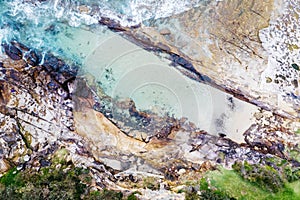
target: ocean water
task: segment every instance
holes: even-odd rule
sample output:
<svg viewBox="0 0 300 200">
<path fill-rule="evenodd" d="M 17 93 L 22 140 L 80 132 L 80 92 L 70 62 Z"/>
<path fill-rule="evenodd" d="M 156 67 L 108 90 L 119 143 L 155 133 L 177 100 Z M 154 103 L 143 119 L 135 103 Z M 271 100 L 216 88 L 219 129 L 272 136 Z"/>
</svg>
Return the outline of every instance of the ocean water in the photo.
<svg viewBox="0 0 300 200">
<path fill-rule="evenodd" d="M 44 53 L 50 52 L 70 63 L 79 65 L 83 74 L 85 73 L 92 74 L 97 82 L 107 95 L 115 99 L 122 99 L 131 98 L 135 103 L 138 110 L 155 112 L 159 115 L 169 115 L 178 118 L 186 118 L 200 128 L 213 134 L 224 133 L 239 142 L 243 141 L 242 133 L 252 124 L 252 114 L 257 110 L 254 106 L 247 104 L 209 86 L 197 82 L 186 77 L 170 65 L 169 61 L 159 57 L 133 44 L 105 27 L 98 24 L 98 20 L 102 17 L 109 17 L 124 26 L 136 25 L 146 20 L 165 17 L 185 11 L 206 2 L 198 0 L 164 0 L 160 1 L 150 0 L 82 0 L 78 1 L 68 0 L 48 0 L 44 1 L 22 0 L 5 0 L 0 2 L 0 39 L 3 43 L 15 40 Z M 235 120 L 241 121 L 235 124 Z"/>
<path fill-rule="evenodd" d="M 63 51 L 66 45 L 61 37 L 63 34 L 72 38 L 72 32 L 77 30 L 70 30 L 70 27 L 79 27 L 87 29 L 91 29 L 102 17 L 107 17 L 119 23 L 124 26 L 133 26 L 142 23 L 146 20 L 167 17 L 171 15 L 186 11 L 204 2 L 203 0 L 163 0 L 159 1 L 151 0 L 4 0 L 0 2 L 0 13 L 1 17 L 0 22 L 0 39 L 3 41 L 17 40 L 29 46 L 40 49 L 44 51 L 51 51 L 70 58 L 76 61 L 80 61 L 81 56 L 75 55 L 68 51 Z"/>
<path fill-rule="evenodd" d="M 46 3 L 39 3 L 37 0 L 35 4 L 30 1 L 12 0 L 5 0 L 0 3 L 1 12 L 0 25 L 0 39 L 4 42 L 8 42 L 15 40 L 43 52 L 51 52 L 71 62 L 78 63 L 82 62 L 83 56 L 79 50 L 79 52 L 72 48 L 72 45 L 70 41 L 76 39 L 77 32 L 82 29 L 76 29 L 75 27 L 92 25 L 97 23 L 98 21 L 90 16 L 86 15 L 87 16 L 76 15 L 76 12 L 71 12 L 73 5 L 69 4 L 64 4 L 65 7 L 58 5 L 58 1 L 46 1 Z"/>
</svg>

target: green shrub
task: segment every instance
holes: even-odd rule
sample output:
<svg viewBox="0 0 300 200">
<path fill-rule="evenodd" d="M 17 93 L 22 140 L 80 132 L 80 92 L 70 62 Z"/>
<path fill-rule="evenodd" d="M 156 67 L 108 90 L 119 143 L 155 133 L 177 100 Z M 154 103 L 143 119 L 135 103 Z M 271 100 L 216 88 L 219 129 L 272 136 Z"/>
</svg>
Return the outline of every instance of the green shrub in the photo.
<svg viewBox="0 0 300 200">
<path fill-rule="evenodd" d="M 8 199 L 12 200 L 17 199 L 47 199 L 51 200 L 64 199 L 80 199 L 80 196 L 86 193 L 87 185 L 83 183 L 81 179 L 89 176 L 88 171 L 81 168 L 78 168 L 73 165 L 63 165 L 59 168 L 52 166 L 43 168 L 39 171 L 34 171 L 27 169 L 23 171 L 18 171 L 14 168 L 6 173 L 3 177 L 0 178 L 1 187 L 0 194 L 0 199 Z"/>
<path fill-rule="evenodd" d="M 138 200 L 138 198 L 134 195 L 137 194 L 142 194 L 139 192 L 134 192 L 130 194 L 127 198 L 127 200 Z"/>
<path fill-rule="evenodd" d="M 243 163 L 240 162 L 233 165 L 233 169 L 241 176 L 246 180 L 262 188 L 271 192 L 277 192 L 282 188 L 284 187 L 284 180 L 277 170 L 270 166 L 266 165 L 255 164 L 251 165 L 247 162 L 243 162 Z"/>
<path fill-rule="evenodd" d="M 228 194 L 223 191 L 213 188 L 211 189 L 208 182 L 207 182 L 205 178 L 202 178 L 199 182 L 199 188 L 200 190 L 199 195 L 196 190 L 189 191 L 185 191 L 185 200 L 198 200 L 202 199 L 217 200 L 231 200 L 235 198 L 230 197 Z"/>
<path fill-rule="evenodd" d="M 20 176 L 19 172 L 15 167 L 11 169 L 8 172 L 0 178 L 0 183 L 7 187 L 8 186 L 14 185 L 19 186 L 25 185 L 24 184 L 21 177 Z"/>
</svg>

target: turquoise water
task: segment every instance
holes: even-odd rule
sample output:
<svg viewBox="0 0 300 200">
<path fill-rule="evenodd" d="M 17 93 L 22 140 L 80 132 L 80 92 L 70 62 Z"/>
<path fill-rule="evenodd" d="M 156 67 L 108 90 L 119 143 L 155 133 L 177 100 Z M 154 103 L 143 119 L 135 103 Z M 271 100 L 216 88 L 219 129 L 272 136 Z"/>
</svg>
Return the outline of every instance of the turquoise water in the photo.
<svg viewBox="0 0 300 200">
<path fill-rule="evenodd" d="M 202 1 L 172 0 L 157 1 L 151 0 L 60 0 L 45 0 L 41 1 L 35 0 L 5 0 L 0 2 L 0 40 L 6 41 L 16 40 L 26 45 L 40 50 L 45 52 L 50 51 L 59 56 L 77 63 L 82 63 L 85 56 L 72 49 L 72 44 L 66 51 L 66 47 L 70 44 L 70 39 L 74 41 L 78 30 L 73 27 L 79 27 L 86 30 L 91 30 L 98 22 L 103 17 L 108 17 L 125 26 L 137 25 L 145 20 L 165 17 L 175 13 L 179 13 L 198 5 Z"/>
<path fill-rule="evenodd" d="M 44 4 L 35 5 L 30 3 L 21 3 L 21 1 L 2 1 L 0 4 L 1 16 L 0 23 L 1 27 L 0 32 L 0 37 L 3 42 L 8 42 L 14 40 L 16 40 L 26 45 L 44 52 L 51 52 L 58 56 L 74 63 L 81 63 L 84 58 L 80 51 L 72 50 L 72 41 L 76 39 L 76 32 L 82 30 L 74 27 L 75 25 L 84 28 L 85 25 L 96 23 L 98 21 L 92 19 L 88 22 L 79 17 L 74 19 L 66 19 L 68 11 L 61 9 L 54 9 L 54 2 L 50 1 Z"/>
</svg>

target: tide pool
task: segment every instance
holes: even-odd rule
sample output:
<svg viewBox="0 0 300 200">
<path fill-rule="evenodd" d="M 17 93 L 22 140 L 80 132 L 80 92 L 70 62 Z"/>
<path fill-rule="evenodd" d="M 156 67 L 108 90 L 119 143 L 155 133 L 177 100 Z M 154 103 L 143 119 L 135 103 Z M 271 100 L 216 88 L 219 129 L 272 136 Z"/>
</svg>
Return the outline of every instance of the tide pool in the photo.
<svg viewBox="0 0 300 200">
<path fill-rule="evenodd" d="M 107 95 L 115 99 L 124 99 L 129 98 L 133 100 L 138 110 L 143 111 L 153 112 L 161 116 L 167 114 L 176 118 L 186 118 L 193 123 L 199 128 L 216 135 L 220 133 L 226 134 L 230 138 L 238 142 L 243 142 L 243 134 L 253 122 L 252 117 L 257 108 L 252 105 L 239 100 L 227 94 L 209 86 L 190 79 L 171 66 L 169 61 L 143 49 L 128 41 L 119 35 L 108 30 L 100 32 L 95 33 L 99 46 L 92 50 L 90 55 L 86 59 L 83 65 L 84 73 L 90 73 Z"/>
</svg>

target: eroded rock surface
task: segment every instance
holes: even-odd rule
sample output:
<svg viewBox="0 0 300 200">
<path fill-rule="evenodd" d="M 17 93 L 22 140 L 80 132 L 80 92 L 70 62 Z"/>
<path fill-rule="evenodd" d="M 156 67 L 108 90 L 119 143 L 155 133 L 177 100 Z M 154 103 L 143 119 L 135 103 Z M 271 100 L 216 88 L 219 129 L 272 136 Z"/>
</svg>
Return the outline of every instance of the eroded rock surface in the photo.
<svg viewBox="0 0 300 200">
<path fill-rule="evenodd" d="M 151 46 L 182 58 L 176 62 L 191 72 L 195 71 L 210 78 L 201 80 L 230 93 L 234 93 L 237 97 L 260 106 L 273 112 L 295 118 L 299 116 L 298 107 L 298 89 L 299 74 L 298 57 L 299 45 L 297 39 L 298 35 L 298 5 L 292 1 L 212 1 L 183 13 L 166 18 L 145 21 L 140 27 L 130 29 L 122 28 L 128 37 L 137 43 L 147 48 Z M 173 61 L 173 55 L 169 58 Z"/>
<path fill-rule="evenodd" d="M 98 99 L 110 99 L 102 91 L 100 87 L 86 76 L 76 77 L 77 68 L 67 64 L 58 58 L 50 54 L 43 57 L 39 53 L 16 42 L 8 44 L 19 50 L 14 50 L 1 57 L 1 116 L 0 131 L 1 157 L 0 168 L 2 173 L 15 165 L 20 170 L 24 168 L 38 168 L 51 165 L 51 156 L 59 149 L 63 148 L 67 150 L 67 159 L 80 166 L 89 167 L 96 181 L 95 187 L 108 188 L 124 191 L 129 190 L 137 190 L 141 192 L 142 196 L 154 196 L 157 192 L 145 188 L 145 179 L 152 179 L 151 186 L 159 190 L 161 196 L 172 196 L 176 199 L 183 199 L 182 195 L 173 193 L 172 190 L 177 191 L 176 186 L 196 177 L 200 178 L 202 173 L 219 165 L 230 168 L 235 161 L 246 161 L 250 163 L 262 163 L 273 155 L 292 160 L 296 166 L 300 163 L 290 154 L 291 150 L 299 151 L 297 144 L 300 138 L 291 131 L 294 122 L 276 115 L 263 113 L 256 113 L 257 122 L 245 134 L 247 144 L 238 144 L 223 136 L 213 136 L 206 132 L 196 128 L 185 120 L 174 119 L 169 116 L 157 116 L 152 113 L 144 113 L 135 109 L 133 100 L 123 101 L 114 101 L 120 117 L 113 118 L 107 113 L 110 109 L 100 108 L 104 102 Z M 135 121 L 141 116 L 146 121 L 150 119 L 155 126 L 147 132 L 147 127 L 142 124 L 129 123 L 124 127 L 126 119 Z M 154 130 L 150 138 L 146 139 L 142 136 L 150 133 Z M 134 134 L 130 128 L 134 125 Z M 170 125 L 174 128 L 165 129 Z"/>
<path fill-rule="evenodd" d="M 90 141 L 93 150 L 93 154 L 100 160 L 104 160 L 107 165 L 118 170 L 123 171 L 122 174 L 135 173 L 153 173 L 159 175 L 166 175 L 166 170 L 179 167 L 191 170 L 196 164 L 200 166 L 207 161 L 221 164 L 229 168 L 236 160 L 246 160 L 252 163 L 256 163 L 266 158 L 268 153 L 285 158 L 290 156 L 283 150 L 296 147 L 299 139 L 292 130 L 295 122 L 267 112 L 263 111 L 256 113 L 257 120 L 249 129 L 245 134 L 247 143 L 242 145 L 234 142 L 224 136 L 219 137 L 210 135 L 206 132 L 197 128 L 184 120 L 179 120 L 176 127 L 166 132 L 163 138 L 160 134 L 154 134 L 148 139 L 143 138 L 145 127 L 143 124 L 135 124 L 132 130 L 126 128 L 131 127 L 130 122 L 125 126 L 127 120 L 135 120 L 136 115 L 131 116 L 130 114 L 113 118 L 118 113 L 123 113 L 130 112 L 131 106 L 125 106 L 127 102 L 113 102 L 122 106 L 114 106 L 114 111 L 104 108 L 107 102 L 98 99 L 109 99 L 102 91 L 99 85 L 94 82 L 88 75 L 83 79 L 78 78 L 76 81 L 76 89 L 74 94 L 76 131 L 82 136 Z M 151 116 L 151 112 L 144 116 L 144 120 L 149 120 L 157 125 L 159 130 L 161 126 L 167 126 L 170 119 L 169 115 L 156 121 Z M 251 138 L 259 139 L 264 138 L 259 142 L 253 142 Z M 263 134 L 263 136 L 257 138 L 257 134 Z M 275 133 L 282 136 L 278 137 L 273 134 Z M 119 162 L 113 162 L 114 158 Z M 86 123 L 79 123 L 82 121 L 86 121 Z M 174 175 L 176 178 L 176 169 Z M 105 114 L 109 112 L 111 115 Z M 116 101 L 111 99 L 111 102 Z"/>
<path fill-rule="evenodd" d="M 1 154 L 1 166 L 0 171 L 2 173 L 15 166 L 20 170 L 23 168 L 38 168 L 50 165 L 52 157 L 55 151 L 61 148 L 65 148 L 69 152 L 68 159 L 78 165 L 84 165 L 93 168 L 100 185 L 105 183 L 109 185 L 110 181 L 111 173 L 107 171 L 102 163 L 95 161 L 92 155 L 88 150 L 88 146 L 83 138 L 79 137 L 74 131 L 73 109 L 72 94 L 73 82 L 77 72 L 77 67 L 69 65 L 50 54 L 43 56 L 37 52 L 26 47 L 16 42 L 10 44 L 14 50 L 1 57 L 1 108 L 0 112 Z M 18 60 L 14 55 L 18 53 Z"/>
</svg>

